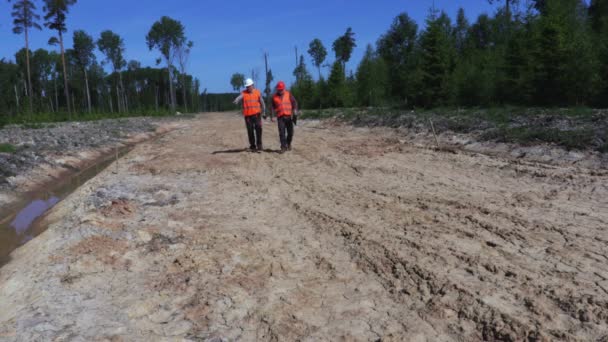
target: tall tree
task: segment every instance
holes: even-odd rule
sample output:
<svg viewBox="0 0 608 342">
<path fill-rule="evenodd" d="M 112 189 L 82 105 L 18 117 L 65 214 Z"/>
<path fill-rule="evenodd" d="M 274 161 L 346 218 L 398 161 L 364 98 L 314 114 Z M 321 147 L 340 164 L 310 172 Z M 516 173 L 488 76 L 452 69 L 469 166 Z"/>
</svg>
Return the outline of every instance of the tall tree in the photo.
<svg viewBox="0 0 608 342">
<path fill-rule="evenodd" d="M 465 46 L 467 39 L 468 32 L 470 28 L 470 25 L 466 17 L 464 9 L 460 8 L 457 15 L 456 24 L 453 30 L 454 39 L 456 47 L 458 53 L 462 55 L 465 49 Z"/>
<path fill-rule="evenodd" d="M 50 96 L 49 84 L 52 79 L 57 58 L 56 53 L 51 53 L 44 49 L 37 49 L 32 56 L 32 67 L 33 83 L 38 85 L 34 88 L 41 96 L 40 101 L 41 107 L 48 107 L 50 112 L 54 112 L 54 106 L 52 98 Z"/>
<path fill-rule="evenodd" d="M 294 69 L 294 73 L 293 73 L 296 78 L 296 83 L 292 86 L 291 90 L 294 94 L 303 107 L 311 107 L 312 103 L 314 100 L 314 84 L 313 79 L 311 75 L 308 71 L 306 65 L 305 60 L 303 55 L 300 55 L 298 66 Z"/>
<path fill-rule="evenodd" d="M 448 78 L 450 65 L 449 38 L 443 24 L 444 16 L 438 16 L 434 10 L 432 10 L 427 20 L 427 27 L 426 31 L 422 33 L 420 40 L 422 59 L 421 72 L 422 70 L 422 84 L 423 88 L 422 103 L 425 106 L 432 106 L 444 104 L 448 94 Z"/>
<path fill-rule="evenodd" d="M 386 100 L 386 92 L 388 85 L 388 76 L 386 63 L 383 59 L 378 57 L 371 44 L 367 46 L 366 51 L 362 60 L 358 67 L 356 75 L 357 85 L 357 91 L 358 105 L 369 106 L 377 106 Z"/>
<path fill-rule="evenodd" d="M 319 79 L 321 79 L 321 67 L 325 60 L 327 55 L 327 51 L 325 47 L 320 39 L 315 39 L 310 43 L 308 52 L 312 59 L 315 66 L 318 69 Z"/>
<path fill-rule="evenodd" d="M 166 61 L 169 77 L 171 104 L 172 111 L 175 111 L 176 103 L 175 93 L 173 83 L 173 62 L 176 50 L 186 42 L 185 31 L 184 26 L 178 21 L 164 15 L 160 20 L 154 23 L 147 36 L 146 41 L 150 50 L 155 48 L 159 50 Z"/>
<path fill-rule="evenodd" d="M 188 41 L 188 42 L 179 46 L 176 51 L 178 61 L 180 70 L 181 77 L 182 93 L 184 107 L 186 112 L 188 111 L 187 98 L 186 74 L 186 70 L 189 59 L 190 53 L 193 46 L 193 41 Z"/>
<path fill-rule="evenodd" d="M 608 0 L 591 0 L 589 8 L 589 15 L 592 29 L 597 33 L 603 33 L 608 26 Z"/>
<path fill-rule="evenodd" d="M 126 62 L 124 56 L 125 49 L 124 44 L 124 40 L 117 34 L 109 30 L 107 30 L 102 32 L 100 37 L 97 42 L 98 48 L 106 57 L 106 61 L 112 64 L 113 72 L 118 75 L 117 104 L 118 102 L 119 111 L 128 111 L 126 101 L 124 94 L 124 85 L 122 77 L 122 69 L 126 66 Z"/>
<path fill-rule="evenodd" d="M 265 65 L 265 87 L 264 92 L 266 99 L 267 105 L 266 103 L 267 108 L 270 108 L 272 99 L 271 100 L 272 87 L 271 85 L 274 79 L 271 68 L 269 68 L 268 63 L 268 53 L 264 53 Z M 271 114 L 272 116 L 272 112 L 271 110 Z"/>
<path fill-rule="evenodd" d="M 332 107 L 344 107 L 346 100 L 346 80 L 345 73 L 343 67 L 343 63 L 337 59 L 333 64 L 330 74 L 328 78 L 328 95 L 327 93 L 328 101 L 328 105 Z"/>
<path fill-rule="evenodd" d="M 293 73 L 296 79 L 296 82 L 303 80 L 305 77 L 310 76 L 306 68 L 306 66 L 303 55 L 301 55 L 297 66 L 294 70 Z"/>
<path fill-rule="evenodd" d="M 400 13 L 393 21 L 387 32 L 380 37 L 377 43 L 377 52 L 386 63 L 388 69 L 389 75 L 390 90 L 393 97 L 398 98 L 407 102 L 409 98 L 412 98 L 415 91 L 417 91 L 415 87 L 416 83 L 414 77 L 417 66 L 417 50 L 418 24 L 406 13 Z"/>
<path fill-rule="evenodd" d="M 234 73 L 231 77 L 230 83 L 234 91 L 239 91 L 243 89 L 245 82 L 245 75 L 241 73 Z"/>
<path fill-rule="evenodd" d="M 598 90 L 596 98 L 596 104 L 602 106 L 608 106 L 608 0 L 591 0 L 589 8 L 589 14 L 592 30 L 593 28 L 596 53 L 598 61 L 598 79 L 597 86 Z"/>
<path fill-rule="evenodd" d="M 342 63 L 342 68 L 345 72 L 346 68 L 346 63 L 350 60 L 353 51 L 356 46 L 356 41 L 354 37 L 354 33 L 349 26 L 344 34 L 334 41 L 332 47 L 335 53 L 336 60 Z"/>
<path fill-rule="evenodd" d="M 505 5 L 505 11 L 507 15 L 507 19 L 508 17 L 510 19 L 512 11 L 511 10 L 512 6 L 517 5 L 519 2 L 519 0 L 488 0 L 488 1 L 490 4 L 499 3 L 504 1 Z"/>
<path fill-rule="evenodd" d="M 92 112 L 91 96 L 90 91 L 88 73 L 88 69 L 95 60 L 94 49 L 95 51 L 95 44 L 92 36 L 88 35 L 84 30 L 76 30 L 73 35 L 73 43 L 74 55 L 76 62 L 83 72 L 85 81 L 85 90 L 87 101 L 87 106 L 89 114 Z"/>
<path fill-rule="evenodd" d="M 29 43 L 29 33 L 32 28 L 40 30 L 41 28 L 37 21 L 40 20 L 40 16 L 36 12 L 36 7 L 33 1 L 29 0 L 16 0 L 13 6 L 13 10 L 12 15 L 14 19 L 13 24 L 14 24 L 13 31 L 16 34 L 24 34 L 25 40 L 26 63 L 29 106 L 30 113 L 33 111 L 33 95 L 31 75 Z"/>
<path fill-rule="evenodd" d="M 53 37 L 49 40 L 49 44 L 54 45 L 59 42 L 60 48 L 63 72 L 64 86 L 64 91 L 68 113 L 71 119 L 71 110 L 66 63 L 63 35 L 67 30 L 66 21 L 66 17 L 69 11 L 69 7 L 75 4 L 78 0 L 44 0 L 45 5 L 43 9 L 46 14 L 44 15 L 45 22 L 45 26 L 52 30 L 57 31 L 58 37 Z"/>
</svg>

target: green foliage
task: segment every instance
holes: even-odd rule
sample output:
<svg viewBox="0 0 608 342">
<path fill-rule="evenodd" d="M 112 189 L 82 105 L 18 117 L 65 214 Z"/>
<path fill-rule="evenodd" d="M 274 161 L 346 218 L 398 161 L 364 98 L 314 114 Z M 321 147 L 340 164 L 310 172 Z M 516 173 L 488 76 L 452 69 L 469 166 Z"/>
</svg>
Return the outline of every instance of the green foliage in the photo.
<svg viewBox="0 0 608 342">
<path fill-rule="evenodd" d="M 356 76 L 357 82 L 357 88 L 356 92 L 357 96 L 357 105 L 362 106 L 379 106 L 386 102 L 387 98 L 388 82 L 388 68 L 386 62 L 378 56 L 371 45 L 368 45 L 366 52 L 357 70 Z"/>
<path fill-rule="evenodd" d="M 40 30 L 41 26 L 38 24 L 38 20 L 40 20 L 40 16 L 36 12 L 36 6 L 34 1 L 28 0 L 16 0 L 13 5 L 13 12 L 11 13 L 14 19 L 13 24 L 14 24 L 13 31 L 16 34 L 21 34 L 30 29 L 30 28 L 34 28 Z"/>
<path fill-rule="evenodd" d="M 201 110 L 205 112 L 215 112 L 232 111 L 237 110 L 237 106 L 233 104 L 233 99 L 239 95 L 234 93 L 220 94 L 210 94 L 204 93 L 200 96 L 201 106 Z"/>
<path fill-rule="evenodd" d="M 344 71 L 342 63 L 339 60 L 333 63 L 330 75 L 328 79 L 327 90 L 327 95 L 324 101 L 327 106 L 334 107 L 344 107 L 347 102 L 346 98 L 347 94 L 347 90 L 346 79 L 344 75 Z"/>
<path fill-rule="evenodd" d="M 400 102 L 408 103 L 412 101 L 417 91 L 417 84 L 419 83 L 415 76 L 420 74 L 416 71 L 418 67 L 417 45 L 418 25 L 406 13 L 402 13 L 395 18 L 387 33 L 381 36 L 377 43 L 377 47 L 378 53 L 387 66 L 390 91 L 390 96 Z"/>
<path fill-rule="evenodd" d="M 10 144 L 6 143 L 1 143 L 0 146 L 0 153 L 15 153 L 16 151 L 16 147 Z"/>
<path fill-rule="evenodd" d="M 158 49 L 166 60 L 171 60 L 173 52 L 185 43 L 186 41 L 184 30 L 184 26 L 178 21 L 164 15 L 160 20 L 154 23 L 146 37 L 146 41 L 150 50 L 154 49 Z"/>
<path fill-rule="evenodd" d="M 151 28 L 146 37 L 147 44 L 150 50 L 155 49 L 159 50 L 166 61 L 169 80 L 171 107 L 172 111 L 176 109 L 176 96 L 173 85 L 173 61 L 176 52 L 188 42 L 185 36 L 185 29 L 181 22 L 166 16 L 162 16 L 160 20 L 154 23 Z"/>
<path fill-rule="evenodd" d="M 319 80 L 321 77 L 321 67 L 325 60 L 327 55 L 327 51 L 321 40 L 315 39 L 309 44 L 309 48 L 308 52 L 312 59 L 314 65 L 318 70 L 319 76 Z"/>
<path fill-rule="evenodd" d="M 67 32 L 66 21 L 66 16 L 69 11 L 69 7 L 75 4 L 78 0 L 44 0 L 44 6 L 43 10 L 46 13 L 44 17 L 45 21 L 45 26 L 52 30 L 58 31 L 61 34 Z"/>
<path fill-rule="evenodd" d="M 584 149 L 593 145 L 595 137 L 593 131 L 589 130 L 580 130 L 564 131 L 552 128 L 530 127 L 503 127 L 486 133 L 484 138 L 504 142 L 518 143 L 524 145 L 542 143 L 550 143 L 562 146 L 568 149 Z"/>
<path fill-rule="evenodd" d="M 77 63 L 79 65 L 83 68 L 89 67 L 91 63 L 95 60 L 94 50 L 95 48 L 95 44 L 92 37 L 82 30 L 74 31 L 73 38 L 73 44 L 74 56 Z"/>
<path fill-rule="evenodd" d="M 433 11 L 427 19 L 427 27 L 426 31 L 422 33 L 420 40 L 422 60 L 421 70 L 422 76 L 422 93 L 420 97 L 420 102 L 423 106 L 428 107 L 445 104 L 448 98 L 448 80 L 452 63 L 451 59 L 451 49 L 449 37 L 450 31 L 446 32 L 444 21 L 446 17 L 443 13 L 439 18 Z"/>
<path fill-rule="evenodd" d="M 346 30 L 345 34 L 337 38 L 334 42 L 332 46 L 336 56 L 336 60 L 342 63 L 343 65 L 350 60 L 353 51 L 356 46 L 356 41 L 354 37 L 354 33 L 350 27 Z"/>
<path fill-rule="evenodd" d="M 234 73 L 231 77 L 230 83 L 234 91 L 240 91 L 244 88 L 245 80 L 245 75 L 241 73 Z"/>
<path fill-rule="evenodd" d="M 106 30 L 101 33 L 100 37 L 97 41 L 97 45 L 100 51 L 105 55 L 106 59 L 112 66 L 114 71 L 118 71 L 122 69 L 126 66 L 126 62 L 124 58 L 125 47 L 124 46 L 124 41 L 119 35 L 115 33 L 110 30 Z"/>
<path fill-rule="evenodd" d="M 315 86 L 311 74 L 309 73 L 303 56 L 301 56 L 298 65 L 294 71 L 294 75 L 296 78 L 296 83 L 291 87 L 291 91 L 297 99 L 300 106 L 306 108 L 312 108 L 315 104 Z"/>
</svg>

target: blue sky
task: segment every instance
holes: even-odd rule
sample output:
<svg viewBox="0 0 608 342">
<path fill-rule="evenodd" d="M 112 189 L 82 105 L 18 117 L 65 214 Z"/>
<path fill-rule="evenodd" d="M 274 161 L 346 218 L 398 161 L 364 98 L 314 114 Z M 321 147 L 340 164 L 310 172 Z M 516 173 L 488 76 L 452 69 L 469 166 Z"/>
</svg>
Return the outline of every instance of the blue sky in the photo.
<svg viewBox="0 0 608 342">
<path fill-rule="evenodd" d="M 166 15 L 179 20 L 185 25 L 187 37 L 195 43 L 190 59 L 189 72 L 200 79 L 202 84 L 201 92 L 205 87 L 210 92 L 231 92 L 230 77 L 235 71 L 250 74 L 252 69 L 259 71 L 261 83 L 264 70 L 263 53 L 268 52 L 270 65 L 276 80 L 281 79 L 289 83 L 293 80 L 292 72 L 295 66 L 295 46 L 304 54 L 310 70 L 316 76 L 306 51 L 312 38 L 321 38 L 329 51 L 328 57 L 333 61 L 332 42 L 350 26 L 355 33 L 358 45 L 347 68 L 354 70 L 361 58 L 366 45 L 375 43 L 379 36 L 387 30 L 395 16 L 405 11 L 422 26 L 433 0 L 385 0 L 369 1 L 325 0 L 283 1 L 267 0 L 261 1 L 147 0 L 143 1 L 127 0 L 80 0 L 71 10 L 68 19 L 67 47 L 71 47 L 72 29 L 82 29 L 97 38 L 102 30 L 111 29 L 125 39 L 127 60 L 135 59 L 146 65 L 153 66 L 158 55 L 156 51 L 149 51 L 145 42 L 145 37 L 153 22 Z M 23 46 L 23 36 L 13 34 L 9 3 L 0 0 L 0 58 L 14 59 L 14 53 Z M 490 6 L 486 0 L 434 0 L 435 6 L 454 17 L 459 7 L 464 7 L 471 22 L 482 12 L 493 13 L 496 6 Z M 32 32 L 30 49 L 42 48 L 53 49 L 46 44 L 52 32 L 45 30 Z M 43 6 L 40 0 L 38 6 L 40 12 Z"/>
</svg>

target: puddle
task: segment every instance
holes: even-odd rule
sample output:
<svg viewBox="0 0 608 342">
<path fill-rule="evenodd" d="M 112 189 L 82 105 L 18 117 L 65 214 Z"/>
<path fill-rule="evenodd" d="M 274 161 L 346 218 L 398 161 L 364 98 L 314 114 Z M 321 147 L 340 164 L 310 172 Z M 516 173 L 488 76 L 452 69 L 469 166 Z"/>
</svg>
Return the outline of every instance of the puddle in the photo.
<svg viewBox="0 0 608 342">
<path fill-rule="evenodd" d="M 0 267 L 10 260 L 10 253 L 20 246 L 26 243 L 42 233 L 47 227 L 43 225 L 37 224 L 47 212 L 63 199 L 87 181 L 95 176 L 108 167 L 115 160 L 116 156 L 114 155 L 106 158 L 82 171 L 54 184 L 44 191 L 27 194 L 23 197 L 25 198 L 16 209 L 4 216 L 0 222 Z M 126 147 L 119 151 L 118 157 L 122 157 L 132 149 L 132 147 Z"/>
</svg>

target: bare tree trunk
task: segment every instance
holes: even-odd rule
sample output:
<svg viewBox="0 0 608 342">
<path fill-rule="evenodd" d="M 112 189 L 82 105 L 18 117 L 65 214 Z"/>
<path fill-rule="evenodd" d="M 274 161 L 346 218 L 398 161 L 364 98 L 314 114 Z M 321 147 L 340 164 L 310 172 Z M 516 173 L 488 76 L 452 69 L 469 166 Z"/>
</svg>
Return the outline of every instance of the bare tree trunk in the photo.
<svg viewBox="0 0 608 342">
<path fill-rule="evenodd" d="M 118 70 L 119 76 L 120 98 L 121 98 L 122 106 L 123 111 L 128 112 L 127 98 L 126 97 L 123 80 L 122 77 L 122 73 L 119 71 Z"/>
<path fill-rule="evenodd" d="M 17 109 L 18 113 L 20 109 L 20 104 L 18 92 L 16 84 L 14 86 L 14 90 L 16 101 Z"/>
<path fill-rule="evenodd" d="M 158 91 L 159 93 L 159 89 L 158 85 L 155 85 L 155 106 L 157 113 L 159 110 L 159 96 Z"/>
<path fill-rule="evenodd" d="M 270 94 L 271 96 L 271 85 L 269 81 L 268 54 L 269 53 L 264 53 L 265 69 L 265 85 L 266 85 L 264 90 L 266 97 L 266 108 L 269 108 L 270 115 L 271 121 L 272 119 L 272 100 Z"/>
<path fill-rule="evenodd" d="M 58 98 L 59 98 L 58 92 L 57 81 L 57 75 L 55 72 L 53 78 L 54 82 L 54 86 L 55 104 L 55 109 L 58 113 L 59 109 L 59 102 Z"/>
<path fill-rule="evenodd" d="M 73 93 L 74 92 L 72 92 L 70 97 L 72 102 L 72 108 L 75 114 L 76 113 L 77 113 L 76 105 L 75 104 L 75 97 Z"/>
<path fill-rule="evenodd" d="M 122 97 L 121 97 L 119 85 L 116 85 L 116 92 L 117 98 L 118 112 L 121 113 L 123 112 L 122 103 Z"/>
<path fill-rule="evenodd" d="M 187 114 L 188 110 L 187 97 L 186 92 L 187 90 L 185 82 L 185 76 L 183 72 L 182 73 L 181 77 L 182 81 L 182 85 L 183 101 L 185 111 Z"/>
<path fill-rule="evenodd" d="M 91 99 L 89 87 L 88 77 L 88 73 L 85 67 L 84 70 L 85 82 L 87 101 L 88 109 L 88 113 L 91 114 L 92 112 L 91 103 Z"/>
<path fill-rule="evenodd" d="M 66 98 L 66 102 L 68 109 L 68 115 L 70 121 L 71 119 L 71 114 L 70 99 L 68 86 L 67 71 L 65 57 L 65 53 L 63 41 L 63 35 L 61 31 L 62 30 L 58 30 L 61 52 L 63 70 L 64 82 L 64 93 Z"/>
<path fill-rule="evenodd" d="M 167 59 L 168 71 L 169 78 L 168 79 L 170 91 L 170 96 L 171 108 L 172 112 L 175 112 L 176 106 L 176 102 L 174 88 L 172 80 L 172 66 L 170 63 L 169 59 Z"/>
<path fill-rule="evenodd" d="M 110 109 L 111 114 L 112 113 L 114 113 L 113 107 L 112 92 L 112 88 L 111 86 L 108 90 L 108 97 Z"/>
<path fill-rule="evenodd" d="M 30 65 L 29 50 L 29 39 L 28 30 L 26 26 L 24 32 L 25 33 L 26 51 L 26 59 L 28 87 L 29 108 L 30 114 L 33 113 L 33 95 L 31 77 Z"/>
</svg>

